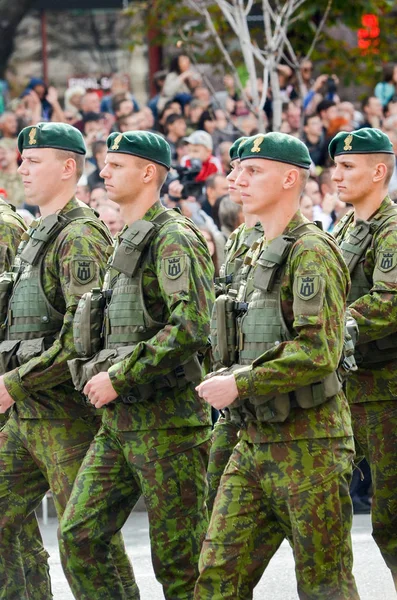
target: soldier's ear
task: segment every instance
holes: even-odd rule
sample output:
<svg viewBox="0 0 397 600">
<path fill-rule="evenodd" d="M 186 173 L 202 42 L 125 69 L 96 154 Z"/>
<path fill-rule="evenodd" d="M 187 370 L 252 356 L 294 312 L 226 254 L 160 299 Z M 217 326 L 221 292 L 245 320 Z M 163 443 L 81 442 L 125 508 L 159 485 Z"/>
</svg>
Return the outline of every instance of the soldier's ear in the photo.
<svg viewBox="0 0 397 600">
<path fill-rule="evenodd" d="M 64 162 L 63 172 L 62 179 L 67 180 L 65 179 L 69 179 L 76 176 L 76 161 L 72 158 L 67 158 Z"/>
<path fill-rule="evenodd" d="M 143 181 L 144 183 L 148 183 L 152 181 L 157 178 L 157 170 L 156 166 L 152 163 L 149 163 L 145 168 L 143 175 Z"/>
<path fill-rule="evenodd" d="M 378 182 L 384 180 L 387 175 L 387 168 L 386 164 L 382 163 L 377 163 L 374 168 L 373 182 Z"/>
<path fill-rule="evenodd" d="M 294 168 L 290 169 L 288 169 L 284 174 L 283 187 L 285 189 L 290 189 L 294 187 L 299 181 L 300 174 L 299 173 L 298 169 Z"/>
</svg>

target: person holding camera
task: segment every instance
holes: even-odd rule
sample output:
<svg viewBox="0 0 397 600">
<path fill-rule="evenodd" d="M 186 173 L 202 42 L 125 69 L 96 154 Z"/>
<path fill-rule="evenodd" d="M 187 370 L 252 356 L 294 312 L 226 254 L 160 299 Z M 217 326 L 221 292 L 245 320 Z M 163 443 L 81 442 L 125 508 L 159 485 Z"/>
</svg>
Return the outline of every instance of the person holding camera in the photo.
<svg viewBox="0 0 397 600">
<path fill-rule="evenodd" d="M 222 173 L 222 166 L 218 158 L 217 158 L 212 154 L 213 148 L 213 141 L 211 136 L 208 132 L 201 130 L 197 130 L 184 140 L 189 144 L 188 154 L 186 158 L 183 162 L 182 166 L 190 167 L 192 158 L 201 161 L 201 169 L 195 179 L 196 182 L 204 182 L 207 178 L 216 173 Z"/>
</svg>

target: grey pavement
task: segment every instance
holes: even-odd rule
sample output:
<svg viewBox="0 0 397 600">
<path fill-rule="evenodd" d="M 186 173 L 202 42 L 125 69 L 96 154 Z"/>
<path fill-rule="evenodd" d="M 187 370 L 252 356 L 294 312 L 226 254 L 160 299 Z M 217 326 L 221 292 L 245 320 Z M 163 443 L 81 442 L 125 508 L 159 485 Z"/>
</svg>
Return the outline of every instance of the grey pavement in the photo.
<svg viewBox="0 0 397 600">
<path fill-rule="evenodd" d="M 397 600 L 391 576 L 371 536 L 370 515 L 356 515 L 354 519 L 353 532 L 354 560 L 354 572 L 361 600 Z M 141 600 L 160 600 L 164 598 L 160 584 L 156 581 L 151 564 L 147 514 L 143 512 L 133 512 L 123 529 L 126 546 L 134 567 L 136 577 L 141 593 Z M 254 594 L 254 600 L 297 600 L 293 558 L 289 545 L 285 541 L 271 561 Z M 40 523 L 45 545 L 50 554 L 50 566 L 55 600 L 74 600 L 62 572 L 57 545 L 57 519 L 49 519 L 47 526 Z"/>
</svg>

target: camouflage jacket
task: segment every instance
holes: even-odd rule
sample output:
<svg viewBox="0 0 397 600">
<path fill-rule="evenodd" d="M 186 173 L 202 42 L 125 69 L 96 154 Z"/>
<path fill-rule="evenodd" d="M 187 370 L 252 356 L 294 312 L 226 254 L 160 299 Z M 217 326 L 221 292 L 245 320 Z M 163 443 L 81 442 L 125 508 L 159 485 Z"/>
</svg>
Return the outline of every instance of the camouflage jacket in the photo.
<svg viewBox="0 0 397 600">
<path fill-rule="evenodd" d="M 395 216 L 388 220 L 386 224 L 375 233 L 369 246 L 365 252 L 363 260 L 363 270 L 371 286 L 370 292 L 352 302 L 349 307 L 352 316 L 356 319 L 359 329 L 359 344 L 380 339 L 397 331 L 397 206 Z M 387 361 L 387 352 L 385 352 L 386 362 L 370 368 L 359 367 L 358 371 L 351 376 L 347 383 L 347 396 L 350 403 L 357 403 L 372 401 L 385 401 L 397 398 L 397 360 Z M 339 244 L 344 240 L 348 240 L 355 227 L 354 222 L 347 226 L 349 215 L 345 216 L 333 233 Z M 382 202 L 379 208 L 368 221 L 371 222 L 375 215 L 380 215 L 390 208 L 393 204 L 388 196 Z M 393 258 L 392 268 L 386 271 L 380 267 L 384 253 L 389 253 Z"/>
<path fill-rule="evenodd" d="M 180 220 L 167 222 L 161 229 L 161 233 L 152 239 L 143 259 L 143 277 L 144 303 L 153 320 L 167 324 L 148 340 L 137 343 L 133 352 L 108 370 L 114 388 L 120 396 L 127 395 L 134 384 L 147 384 L 155 381 L 156 377 L 167 374 L 178 365 L 185 363 L 197 352 L 206 347 L 210 328 L 210 314 L 214 300 L 213 267 L 205 241 L 195 229 L 195 225 L 187 226 Z M 117 401 L 107 405 L 103 419 L 106 425 L 117 430 L 132 431 L 175 430 L 177 438 L 184 435 L 186 428 L 196 428 L 197 444 L 202 434 L 203 440 L 209 437 L 210 413 L 209 406 L 198 399 L 192 384 L 179 390 L 175 388 L 158 390 L 150 400 L 127 404 Z M 168 258 L 185 256 L 184 268 L 176 279 L 167 277 Z M 143 220 L 152 221 L 164 208 L 157 201 L 144 215 Z M 156 437 L 155 447 L 161 446 L 158 433 Z"/>
<path fill-rule="evenodd" d="M 95 226 L 89 223 L 76 221 L 67 225 L 47 247 L 45 251 L 41 282 L 47 299 L 60 313 L 64 314 L 63 324 L 59 335 L 53 344 L 39 356 L 33 358 L 26 363 L 4 375 L 4 382 L 10 395 L 15 401 L 19 416 L 23 418 L 44 418 L 53 419 L 81 417 L 88 414 L 93 414 L 94 410 L 87 406 L 81 394 L 75 390 L 70 378 L 67 361 L 76 357 L 72 327 L 74 314 L 81 295 L 93 287 L 101 285 L 106 264 L 106 251 L 108 242 Z M 81 284 L 75 266 L 82 260 L 92 271 L 89 283 Z M 63 214 L 83 204 L 73 197 L 59 213 Z M 102 229 L 107 231 L 105 225 L 101 224 Z"/>
<path fill-rule="evenodd" d="M 26 229 L 21 221 L 11 208 L 4 200 L 0 199 L 0 273 L 10 269 L 12 266 L 17 249 L 22 235 Z"/>
<path fill-rule="evenodd" d="M 297 333 L 292 340 L 279 343 L 256 359 L 252 365 L 237 369 L 234 373 L 240 398 L 278 393 L 287 393 L 320 380 L 336 369 L 342 352 L 344 331 L 344 317 L 350 282 L 348 270 L 339 252 L 322 238 L 314 232 L 305 235 L 296 242 L 285 264 L 281 282 L 281 308 L 288 329 Z M 310 409 L 294 408 L 285 422 L 271 423 L 249 422 L 241 434 L 252 443 L 286 441 L 298 439 L 339 437 L 352 435 L 349 407 L 342 391 L 326 403 Z M 320 279 L 317 293 L 309 299 L 299 292 L 305 278 L 314 275 Z M 287 234 L 300 224 L 308 222 L 298 210 L 282 234 Z M 261 246 L 256 252 L 247 254 L 244 278 L 255 268 L 255 262 L 260 252 Z M 239 293 L 244 292 L 244 283 Z"/>
<path fill-rule="evenodd" d="M 17 249 L 22 235 L 26 229 L 6 202 L 0 199 L 0 273 L 7 271 L 12 267 Z M 0 425 L 4 423 L 6 419 L 6 415 L 0 415 Z"/>
</svg>

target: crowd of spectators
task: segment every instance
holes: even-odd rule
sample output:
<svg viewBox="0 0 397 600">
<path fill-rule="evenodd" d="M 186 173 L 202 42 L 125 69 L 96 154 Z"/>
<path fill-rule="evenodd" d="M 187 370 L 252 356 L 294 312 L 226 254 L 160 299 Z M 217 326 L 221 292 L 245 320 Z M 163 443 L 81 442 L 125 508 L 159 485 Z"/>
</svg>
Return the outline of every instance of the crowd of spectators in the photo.
<svg viewBox="0 0 397 600">
<path fill-rule="evenodd" d="M 114 73 L 108 93 L 79 86 L 68 87 L 62 98 L 54 87 L 47 87 L 42 80 L 33 77 L 19 97 L 3 102 L 3 111 L 0 117 L 0 194 L 19 209 L 24 207 L 24 191 L 17 171 L 19 159 L 16 142 L 19 131 L 25 126 L 44 120 L 62 121 L 72 124 L 82 132 L 88 149 L 86 169 L 78 185 L 78 198 L 97 209 L 114 234 L 123 227 L 117 206 L 109 201 L 100 173 L 106 156 L 106 137 L 112 131 L 149 130 L 161 133 L 171 145 L 173 168 L 163 190 L 163 202 L 168 206 L 177 206 L 199 226 L 208 241 L 217 272 L 223 262 L 225 242 L 232 230 L 242 222 L 243 214 L 228 198 L 226 176 L 229 171 L 229 149 L 234 140 L 240 137 L 270 130 L 272 126 L 273 102 L 270 89 L 263 110 L 262 120 L 248 107 L 230 74 L 224 75 L 222 90 L 214 92 L 190 61 L 189 57 L 182 53 L 172 59 L 169 69 L 155 73 L 154 82 L 157 91 L 145 106 L 140 106 L 132 92 L 129 77 Z M 279 65 L 280 93 L 283 101 L 281 131 L 301 138 L 308 147 L 313 162 L 310 177 L 301 199 L 301 210 L 310 219 L 321 221 L 325 230 L 331 230 L 348 208 L 338 199 L 332 177 L 333 167 L 326 151 L 330 140 L 339 130 L 349 131 L 361 127 L 379 127 L 389 135 L 397 154 L 397 67 L 386 67 L 381 81 L 375 85 L 373 93 L 359 102 L 351 102 L 340 93 L 337 75 L 315 74 L 315 66 L 308 60 L 301 65 L 299 78 L 288 65 Z M 397 169 L 390 183 L 390 195 L 397 200 Z M 245 91 L 249 98 L 251 87 L 247 84 Z M 258 88 L 263 86 L 258 78 Z"/>
</svg>

